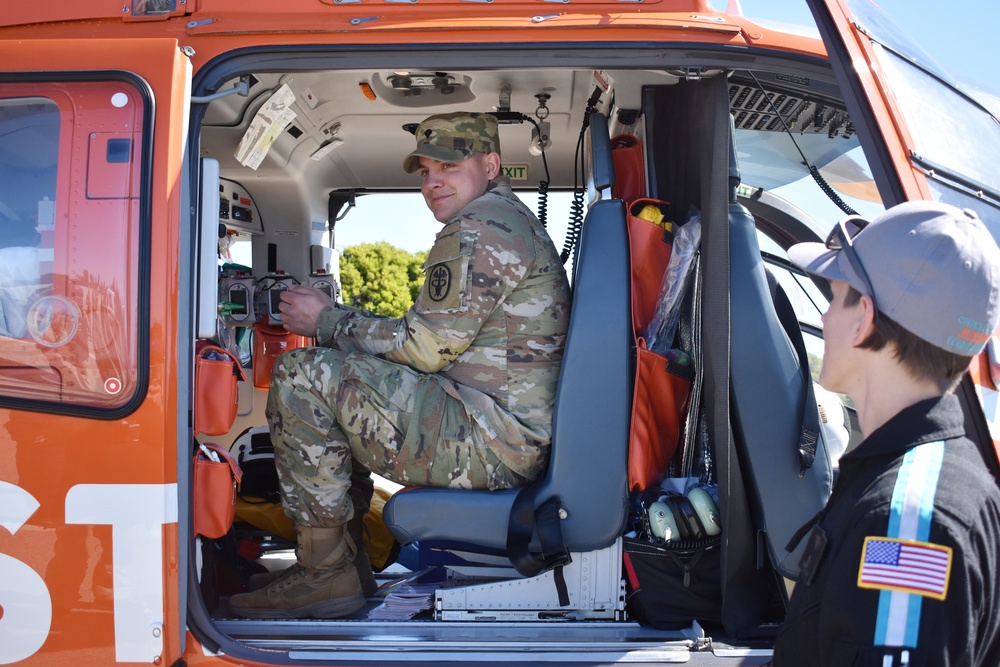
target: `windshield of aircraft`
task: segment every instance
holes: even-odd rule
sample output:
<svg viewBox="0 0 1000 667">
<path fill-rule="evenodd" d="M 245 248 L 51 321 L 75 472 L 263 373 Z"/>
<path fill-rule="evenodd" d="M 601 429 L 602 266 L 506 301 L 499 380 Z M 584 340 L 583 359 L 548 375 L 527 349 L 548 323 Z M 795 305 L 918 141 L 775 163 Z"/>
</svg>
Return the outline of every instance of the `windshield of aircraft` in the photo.
<svg viewBox="0 0 1000 667">
<path fill-rule="evenodd" d="M 738 130 L 736 136 L 742 183 L 752 188 L 761 188 L 795 206 L 809 217 L 801 221 L 811 226 L 818 236 L 824 236 L 837 220 L 847 214 L 821 187 L 810 173 L 806 163 L 816 167 L 823 179 L 843 202 L 853 210 L 864 216 L 875 216 L 884 209 L 867 162 L 856 136 L 831 139 L 825 134 L 809 134 L 747 130 Z"/>
<path fill-rule="evenodd" d="M 817 78 L 793 75 L 786 72 L 771 73 L 739 70 L 730 77 L 730 105 L 736 130 L 735 141 L 742 183 L 751 189 L 761 189 L 786 202 L 798 210 L 796 217 L 818 237 L 823 237 L 836 221 L 851 211 L 866 215 L 877 215 L 884 208 L 858 139 L 853 122 L 835 88 Z"/>
</svg>

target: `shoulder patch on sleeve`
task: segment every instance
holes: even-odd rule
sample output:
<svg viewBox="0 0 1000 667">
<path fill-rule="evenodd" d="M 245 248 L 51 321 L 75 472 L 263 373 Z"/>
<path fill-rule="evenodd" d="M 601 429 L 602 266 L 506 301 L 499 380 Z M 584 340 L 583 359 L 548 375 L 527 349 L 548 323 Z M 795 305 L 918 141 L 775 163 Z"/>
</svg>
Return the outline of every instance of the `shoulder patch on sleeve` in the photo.
<svg viewBox="0 0 1000 667">
<path fill-rule="evenodd" d="M 461 303 L 461 292 L 458 278 L 462 271 L 463 265 L 462 258 L 457 258 L 452 260 L 438 263 L 428 267 L 425 278 L 427 297 L 432 308 L 445 310 L 457 308 Z"/>
<path fill-rule="evenodd" d="M 867 536 L 863 545 L 857 583 L 859 588 L 905 592 L 941 600 L 946 599 L 953 553 L 951 547 L 925 542 L 878 536 Z"/>
<path fill-rule="evenodd" d="M 455 224 L 439 235 L 423 266 L 425 273 L 424 283 L 417 301 L 417 309 L 425 313 L 440 312 L 459 312 L 467 309 L 469 296 L 468 284 L 469 280 L 469 266 L 472 247 L 470 243 L 463 243 L 463 233 L 459 225 Z"/>
</svg>

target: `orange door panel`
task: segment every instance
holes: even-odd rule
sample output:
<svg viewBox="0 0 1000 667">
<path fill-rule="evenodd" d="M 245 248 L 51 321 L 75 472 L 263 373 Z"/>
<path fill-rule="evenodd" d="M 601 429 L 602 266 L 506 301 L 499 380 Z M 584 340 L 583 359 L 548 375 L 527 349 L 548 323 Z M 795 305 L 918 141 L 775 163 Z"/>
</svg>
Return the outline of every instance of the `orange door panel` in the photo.
<svg viewBox="0 0 1000 667">
<path fill-rule="evenodd" d="M 0 288 L 0 664 L 59 666 L 133 662 L 170 665 L 183 655 L 184 612 L 180 607 L 179 554 L 186 538 L 178 533 L 178 397 L 176 330 L 180 189 L 191 67 L 173 39 L 113 40 L 0 41 L 0 211 L 0 258 L 8 268 Z"/>
</svg>

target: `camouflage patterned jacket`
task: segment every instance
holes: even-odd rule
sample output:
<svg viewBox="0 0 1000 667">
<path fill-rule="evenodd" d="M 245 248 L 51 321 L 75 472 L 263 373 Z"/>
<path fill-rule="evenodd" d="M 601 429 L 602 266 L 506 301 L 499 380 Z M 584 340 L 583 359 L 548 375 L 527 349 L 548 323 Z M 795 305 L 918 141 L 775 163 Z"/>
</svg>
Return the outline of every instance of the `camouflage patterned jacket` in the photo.
<svg viewBox="0 0 1000 667">
<path fill-rule="evenodd" d="M 536 218 L 513 193 L 506 177 L 500 177 L 440 230 L 424 264 L 425 280 L 415 304 L 402 319 L 378 318 L 345 308 L 327 309 L 321 314 L 318 338 L 324 346 L 375 354 L 425 373 L 437 373 L 451 380 L 444 389 L 464 403 L 486 439 L 496 438 L 506 445 L 496 452 L 511 469 L 531 480 L 544 466 L 551 430 L 555 390 L 569 322 L 570 294 L 566 274 L 553 243 Z"/>
</svg>

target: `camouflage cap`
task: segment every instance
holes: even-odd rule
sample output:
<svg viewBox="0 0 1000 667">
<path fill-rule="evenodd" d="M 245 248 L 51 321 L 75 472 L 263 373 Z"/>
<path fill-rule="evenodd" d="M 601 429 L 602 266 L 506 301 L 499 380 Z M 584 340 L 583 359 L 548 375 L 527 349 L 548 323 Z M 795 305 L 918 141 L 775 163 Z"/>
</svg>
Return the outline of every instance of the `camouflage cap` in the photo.
<svg viewBox="0 0 1000 667">
<path fill-rule="evenodd" d="M 444 162 L 462 162 L 476 153 L 500 152 L 497 119 L 492 114 L 463 112 L 455 112 L 431 116 L 421 122 L 416 131 L 417 148 L 404 159 L 403 168 L 408 173 L 414 173 L 419 167 L 419 158 L 423 157 Z"/>
</svg>

